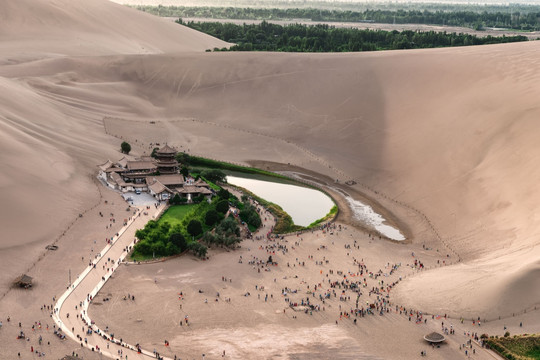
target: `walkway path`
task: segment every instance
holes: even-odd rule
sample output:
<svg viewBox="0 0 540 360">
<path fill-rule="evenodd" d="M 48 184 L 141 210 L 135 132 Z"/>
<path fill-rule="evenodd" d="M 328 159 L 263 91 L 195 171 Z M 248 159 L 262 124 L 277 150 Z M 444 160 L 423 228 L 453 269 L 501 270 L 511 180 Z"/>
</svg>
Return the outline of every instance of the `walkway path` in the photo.
<svg viewBox="0 0 540 360">
<path fill-rule="evenodd" d="M 122 261 L 128 254 L 127 249 L 134 244 L 136 230 L 144 227 L 147 222 L 158 214 L 166 205 L 159 205 L 153 217 L 149 212 L 146 216 L 143 209 L 138 209 L 129 221 L 113 239 L 112 243 L 107 245 L 92 262 L 77 278 L 64 294 L 60 297 L 55 305 L 53 316 L 55 322 L 65 335 L 84 346 L 105 356 L 115 359 L 141 359 L 156 358 L 153 352 L 142 350 L 141 354 L 136 351 L 135 345 L 122 342 L 118 337 L 112 338 L 92 323 L 88 315 L 88 307 L 90 302 L 112 275 Z M 90 327 L 92 334 L 85 333 Z"/>
</svg>

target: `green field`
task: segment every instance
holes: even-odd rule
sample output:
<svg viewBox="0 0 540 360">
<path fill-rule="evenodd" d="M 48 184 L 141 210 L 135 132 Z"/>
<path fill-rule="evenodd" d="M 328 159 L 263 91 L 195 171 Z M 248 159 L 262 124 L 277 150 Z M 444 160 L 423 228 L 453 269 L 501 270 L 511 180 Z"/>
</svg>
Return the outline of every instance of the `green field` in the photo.
<svg viewBox="0 0 540 360">
<path fill-rule="evenodd" d="M 158 220 L 158 225 L 159 225 L 167 221 L 172 227 L 177 224 L 180 224 L 185 216 L 189 212 L 199 204 L 185 204 L 183 205 L 174 205 L 169 207 L 162 215 Z"/>
</svg>

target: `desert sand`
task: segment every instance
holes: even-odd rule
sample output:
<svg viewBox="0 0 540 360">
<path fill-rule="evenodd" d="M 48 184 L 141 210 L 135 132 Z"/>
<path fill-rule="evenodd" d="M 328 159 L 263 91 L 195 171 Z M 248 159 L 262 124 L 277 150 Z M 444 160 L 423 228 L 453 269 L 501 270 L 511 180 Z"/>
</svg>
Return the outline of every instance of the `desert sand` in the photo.
<svg viewBox="0 0 540 360">
<path fill-rule="evenodd" d="M 448 316 L 457 333 L 441 349 L 427 350 L 435 358 L 462 358 L 459 345 L 467 340 L 464 331 L 482 332 L 469 321 L 480 316 L 485 332 L 501 335 L 505 326 L 513 333 L 540 332 L 539 226 L 536 220 L 540 195 L 536 185 L 539 175 L 534 162 L 538 159 L 540 42 L 462 48 L 347 54 L 205 53 L 206 49 L 227 44 L 170 22 L 106 1 L 3 1 L 0 26 L 1 213 L 4 232 L 0 246 L 0 321 L 1 358 L 31 358 L 30 346 L 36 347 L 39 334 L 44 336 L 43 352 L 54 359 L 77 350 L 87 359 L 101 358 L 71 340 L 60 341 L 44 329 L 31 331 L 34 322 L 54 325 L 46 308 L 67 288 L 69 272 L 74 278 L 86 268 L 89 257 L 120 229 L 126 206 L 118 194 L 105 188 L 96 180 L 97 164 L 120 158 L 120 141 L 130 141 L 135 155 L 149 154 L 151 142 L 165 142 L 189 153 L 276 170 L 302 172 L 331 190 L 338 188 L 373 205 L 409 236 L 403 245 L 371 237 L 349 210 L 343 207 L 337 223 L 348 229 L 333 234 L 304 234 L 301 247 L 278 256 L 279 267 L 258 275 L 238 257 L 265 256 L 267 243 L 246 242 L 238 252 L 211 251 L 210 261 L 202 262 L 188 256 L 153 265 L 121 266 L 100 294 L 111 294 L 111 303 L 91 306 L 91 314 L 102 329 L 107 325 L 128 342 L 140 342 L 151 351 L 166 339 L 172 342 L 165 355 L 218 357 L 224 349 L 231 358 L 270 357 L 326 357 L 410 358 L 426 347 L 421 336 L 441 328 L 442 318 L 418 325 L 395 312 L 336 323 L 340 301 L 333 299 L 327 310 L 311 315 L 282 313 L 285 303 L 280 294 L 284 286 L 304 288 L 319 283 L 329 270 L 355 271 L 352 257 L 363 258 L 370 271 L 384 270 L 385 263 L 402 265 L 389 279 L 404 278 L 390 292 L 391 303 L 428 314 Z M 332 262 L 321 269 L 311 263 L 297 272 L 284 264 L 316 254 L 323 243 Z M 184 302 L 194 324 L 188 329 L 179 327 L 178 291 L 188 294 Z M 197 288 L 231 297 L 231 303 L 205 304 Z M 21 272 L 34 277 L 33 290 L 14 289 L 10 284 Z M 264 285 L 275 299 L 262 305 L 253 286 Z M 412 252 L 426 264 L 426 270 L 412 270 Z M 15 342 L 19 322 L 31 340 Z M 344 246 L 356 240 L 360 247 L 347 256 Z M 133 305 L 120 299 L 129 292 L 138 294 Z M 220 279 L 225 275 L 234 281 L 225 288 Z M 57 251 L 45 251 L 45 245 L 58 244 Z M 491 358 L 489 354 L 478 350 L 477 358 Z M 369 288 L 379 284 L 370 278 Z M 241 294 L 250 291 L 248 300 Z"/>
</svg>

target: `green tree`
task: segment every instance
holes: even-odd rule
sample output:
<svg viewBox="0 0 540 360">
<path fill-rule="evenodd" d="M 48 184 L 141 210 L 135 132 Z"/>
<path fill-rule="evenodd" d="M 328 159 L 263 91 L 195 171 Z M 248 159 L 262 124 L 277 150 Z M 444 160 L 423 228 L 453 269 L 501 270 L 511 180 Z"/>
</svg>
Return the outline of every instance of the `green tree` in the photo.
<svg viewBox="0 0 540 360">
<path fill-rule="evenodd" d="M 156 158 L 156 153 L 159 149 L 160 148 L 157 147 L 153 148 L 151 155 L 151 157 Z"/>
<path fill-rule="evenodd" d="M 183 235 L 180 233 L 172 233 L 169 238 L 169 242 L 171 243 L 180 249 L 181 252 L 187 248 L 187 242 Z"/>
<path fill-rule="evenodd" d="M 121 152 L 127 154 L 131 151 L 131 145 L 128 143 L 124 141 L 121 145 Z"/>
<path fill-rule="evenodd" d="M 182 203 L 181 198 L 177 192 L 169 201 L 170 204 L 173 205 L 178 205 Z"/>
<path fill-rule="evenodd" d="M 224 214 L 228 211 L 229 207 L 228 201 L 226 200 L 220 200 L 216 205 L 216 211 L 220 213 Z"/>
<path fill-rule="evenodd" d="M 202 227 L 202 225 L 198 220 L 192 219 L 189 223 L 187 227 L 187 229 L 188 233 L 194 237 L 195 237 L 201 234 L 203 230 Z"/>
<path fill-rule="evenodd" d="M 176 155 L 176 159 L 177 161 L 185 166 L 188 166 L 191 162 L 191 156 L 184 152 L 181 152 Z"/>
<path fill-rule="evenodd" d="M 207 247 L 204 245 L 197 242 L 191 242 L 188 246 L 189 250 L 190 250 L 197 256 L 202 258 L 206 257 L 207 253 Z"/>
<path fill-rule="evenodd" d="M 134 252 L 142 255 L 146 255 L 151 254 L 151 247 L 149 243 L 145 240 L 141 241 L 140 241 L 135 245 L 134 250 Z"/>
<path fill-rule="evenodd" d="M 153 255 L 158 256 L 162 256 L 166 255 L 166 247 L 162 241 L 159 241 L 155 242 L 150 245 L 151 249 Z"/>
<path fill-rule="evenodd" d="M 230 193 L 229 191 L 221 187 L 217 194 L 219 198 L 227 200 L 229 199 L 231 194 Z"/>
<path fill-rule="evenodd" d="M 223 171 L 216 169 L 212 169 L 210 170 L 204 170 L 201 174 L 201 176 L 208 180 L 212 182 L 225 182 L 226 180 L 226 175 Z"/>
<path fill-rule="evenodd" d="M 202 194 L 199 195 L 193 198 L 193 202 L 195 203 L 199 203 L 203 201 L 205 198 L 206 197 Z"/>
<path fill-rule="evenodd" d="M 205 224 L 208 226 L 213 226 L 219 219 L 219 215 L 217 211 L 212 209 L 207 212 L 205 216 Z"/>
<path fill-rule="evenodd" d="M 201 240 L 208 246 L 212 245 L 217 243 L 217 237 L 210 232 L 205 232 Z"/>
<path fill-rule="evenodd" d="M 170 242 L 165 245 L 165 254 L 166 256 L 170 256 L 175 255 L 181 252 L 179 248 L 175 245 L 172 243 Z"/>
<path fill-rule="evenodd" d="M 238 222 L 232 217 L 230 216 L 226 218 L 217 226 L 216 231 L 217 232 L 226 236 L 232 236 L 230 235 L 240 236 L 240 230 L 238 226 Z"/>
<path fill-rule="evenodd" d="M 259 215 L 256 209 L 249 201 L 250 200 L 245 199 L 243 203 L 243 207 L 239 214 L 240 218 L 246 223 L 250 225 L 255 228 L 256 228 L 260 227 L 262 223 Z"/>
<path fill-rule="evenodd" d="M 186 166 L 182 166 L 180 170 L 180 174 L 181 174 L 185 177 L 187 177 L 189 174 L 189 168 Z"/>
</svg>

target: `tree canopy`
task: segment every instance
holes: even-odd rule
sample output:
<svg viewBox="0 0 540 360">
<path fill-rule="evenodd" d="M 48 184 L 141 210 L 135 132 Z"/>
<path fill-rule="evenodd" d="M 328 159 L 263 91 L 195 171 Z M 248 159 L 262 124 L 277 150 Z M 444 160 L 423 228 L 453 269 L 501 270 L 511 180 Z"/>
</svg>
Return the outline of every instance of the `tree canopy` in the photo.
<svg viewBox="0 0 540 360">
<path fill-rule="evenodd" d="M 127 154 L 131 151 L 131 145 L 125 141 L 121 143 L 121 152 Z"/>
<path fill-rule="evenodd" d="M 196 237 L 202 233 L 203 231 L 202 224 L 197 220 L 194 219 L 190 221 L 187 227 L 187 229 L 188 233 L 194 237 Z"/>
<path fill-rule="evenodd" d="M 407 30 L 401 32 L 397 31 L 368 30 L 349 28 L 338 28 L 324 24 L 313 25 L 291 24 L 283 26 L 262 21 L 258 24 L 249 24 L 237 25 L 232 23 L 210 22 L 187 22 L 187 26 L 225 41 L 236 44 L 229 48 L 213 49 L 217 51 L 271 51 L 294 52 L 350 52 L 426 48 L 462 46 L 527 41 L 525 36 L 478 37 L 470 34 L 427 31 L 423 32 Z"/>
<path fill-rule="evenodd" d="M 226 180 L 226 175 L 223 171 L 216 169 L 209 169 L 211 170 L 206 170 L 202 171 L 201 176 L 210 181 L 215 183 L 216 182 L 225 182 Z"/>
<path fill-rule="evenodd" d="M 219 200 L 216 205 L 216 209 L 215 210 L 220 213 L 224 214 L 228 211 L 229 207 L 229 204 L 227 200 Z"/>
<path fill-rule="evenodd" d="M 205 224 L 209 226 L 212 226 L 218 222 L 220 218 L 218 213 L 217 211 L 212 209 L 213 210 L 208 211 L 205 216 Z"/>
</svg>

